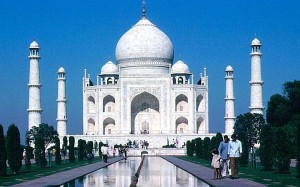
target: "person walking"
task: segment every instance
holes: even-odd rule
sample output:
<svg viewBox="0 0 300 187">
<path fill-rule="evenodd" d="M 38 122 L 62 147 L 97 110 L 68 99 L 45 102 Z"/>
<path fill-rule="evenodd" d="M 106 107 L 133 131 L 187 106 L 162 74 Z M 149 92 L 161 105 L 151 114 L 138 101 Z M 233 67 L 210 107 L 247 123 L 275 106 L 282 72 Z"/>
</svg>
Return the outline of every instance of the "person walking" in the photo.
<svg viewBox="0 0 300 187">
<path fill-rule="evenodd" d="M 212 153 L 211 151 L 213 157 L 212 158 L 211 165 L 214 169 L 214 178 L 213 176 L 212 180 L 220 179 L 222 178 L 220 174 L 220 170 L 221 156 L 219 155 L 217 150 L 215 148 L 213 151 L 212 149 Z"/>
<path fill-rule="evenodd" d="M 222 178 L 225 178 L 227 175 L 227 169 L 230 177 L 231 173 L 231 169 L 229 167 L 230 159 L 229 161 L 228 155 L 228 151 L 229 139 L 227 135 L 225 135 L 224 138 L 224 140 L 219 144 L 218 151 L 221 157 L 222 161 L 221 166 L 222 166 L 222 170 L 221 172 Z"/>
<path fill-rule="evenodd" d="M 230 160 L 230 165 L 231 173 L 230 178 L 233 179 L 237 179 L 238 177 L 238 160 L 240 156 L 241 158 L 242 152 L 242 145 L 240 141 L 237 138 L 236 134 L 232 134 L 231 138 L 233 139 L 230 142 L 229 140 L 228 151 L 228 156 Z"/>
<path fill-rule="evenodd" d="M 106 164 L 107 163 L 108 155 L 108 146 L 109 145 L 105 144 L 101 147 L 102 157 L 103 155 L 103 160 Z"/>
</svg>

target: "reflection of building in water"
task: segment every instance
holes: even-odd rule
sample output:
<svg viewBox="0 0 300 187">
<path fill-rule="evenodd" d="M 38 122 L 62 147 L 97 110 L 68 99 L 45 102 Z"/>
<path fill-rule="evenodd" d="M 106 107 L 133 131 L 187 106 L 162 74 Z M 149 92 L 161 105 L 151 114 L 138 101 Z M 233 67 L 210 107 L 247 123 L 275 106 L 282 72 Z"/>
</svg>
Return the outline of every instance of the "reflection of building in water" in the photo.
<svg viewBox="0 0 300 187">
<path fill-rule="evenodd" d="M 138 182 L 138 186 L 149 187 L 168 187 L 183 186 L 188 187 L 209 186 L 190 174 L 179 168 L 178 168 L 167 161 L 159 157 L 145 157 L 144 163 L 141 170 L 140 175 Z M 141 161 L 141 157 L 130 157 L 127 161 L 123 161 L 116 163 L 87 175 L 84 179 L 83 186 L 92 186 L 96 187 L 109 186 L 119 187 L 130 186 L 131 180 L 131 176 L 133 176 L 137 170 Z"/>
</svg>

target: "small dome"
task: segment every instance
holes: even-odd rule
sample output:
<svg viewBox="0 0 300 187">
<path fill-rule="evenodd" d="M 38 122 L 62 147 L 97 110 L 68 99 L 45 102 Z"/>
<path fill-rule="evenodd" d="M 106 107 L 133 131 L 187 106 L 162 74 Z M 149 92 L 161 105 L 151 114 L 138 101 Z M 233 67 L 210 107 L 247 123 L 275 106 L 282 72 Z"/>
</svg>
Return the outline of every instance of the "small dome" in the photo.
<svg viewBox="0 0 300 187">
<path fill-rule="evenodd" d="M 34 40 L 30 45 L 29 49 L 30 48 L 39 48 L 38 43 Z"/>
<path fill-rule="evenodd" d="M 141 61 L 141 59 L 154 59 L 166 62 L 172 63 L 173 59 L 173 46 L 171 41 L 168 36 L 153 24 L 149 20 L 144 17 L 128 31 L 121 37 L 117 44 L 116 49 L 116 59 L 118 63 L 122 63 L 131 59 L 136 59 L 137 61 Z"/>
<path fill-rule="evenodd" d="M 183 61 L 179 60 L 172 66 L 172 73 L 190 73 L 188 66 L 183 62 Z"/>
<path fill-rule="evenodd" d="M 112 61 L 108 61 L 106 64 L 105 63 L 101 69 L 101 73 L 102 75 L 105 74 L 118 74 L 119 72 L 118 68 Z"/>
<path fill-rule="evenodd" d="M 58 73 L 65 73 L 65 69 L 62 67 L 61 66 L 58 70 Z"/>
<path fill-rule="evenodd" d="M 251 45 L 252 46 L 261 46 L 261 42 L 255 37 L 252 42 Z"/>
<path fill-rule="evenodd" d="M 227 66 L 225 71 L 229 71 L 233 72 L 234 71 L 232 67 L 229 65 Z"/>
</svg>

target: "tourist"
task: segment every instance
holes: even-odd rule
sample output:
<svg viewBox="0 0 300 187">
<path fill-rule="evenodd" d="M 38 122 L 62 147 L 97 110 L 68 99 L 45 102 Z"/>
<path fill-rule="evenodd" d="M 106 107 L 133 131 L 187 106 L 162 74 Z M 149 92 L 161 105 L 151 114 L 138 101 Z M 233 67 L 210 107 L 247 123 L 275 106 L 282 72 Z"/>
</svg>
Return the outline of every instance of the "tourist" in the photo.
<svg viewBox="0 0 300 187">
<path fill-rule="evenodd" d="M 229 167 L 230 159 L 229 161 L 228 154 L 228 149 L 229 139 L 227 135 L 225 135 L 224 138 L 225 139 L 221 142 L 220 143 L 218 149 L 219 154 L 221 157 L 222 161 L 221 166 L 222 164 L 222 173 L 221 171 L 222 178 L 225 178 L 227 175 L 227 169 L 230 177 L 231 173 L 231 171 Z"/>
<path fill-rule="evenodd" d="M 220 174 L 220 167 L 221 157 L 222 156 L 218 155 L 218 151 L 215 149 L 212 150 L 212 156 L 213 154 L 211 165 L 214 169 L 214 178 L 213 176 L 212 180 L 220 179 L 222 178 Z"/>
<path fill-rule="evenodd" d="M 103 157 L 103 161 L 106 163 L 107 163 L 108 153 L 108 148 L 107 144 L 104 144 L 101 148 L 101 152 Z"/>
<path fill-rule="evenodd" d="M 237 139 L 236 134 L 232 134 L 231 138 L 233 139 L 230 142 L 229 140 L 228 149 L 228 154 L 230 161 L 230 165 L 231 173 L 230 178 L 233 179 L 238 178 L 238 158 L 241 157 L 242 153 L 242 145 L 240 141 L 238 140 Z"/>
<path fill-rule="evenodd" d="M 116 148 L 114 147 L 112 151 L 113 153 L 113 157 L 115 157 L 116 152 Z"/>
</svg>

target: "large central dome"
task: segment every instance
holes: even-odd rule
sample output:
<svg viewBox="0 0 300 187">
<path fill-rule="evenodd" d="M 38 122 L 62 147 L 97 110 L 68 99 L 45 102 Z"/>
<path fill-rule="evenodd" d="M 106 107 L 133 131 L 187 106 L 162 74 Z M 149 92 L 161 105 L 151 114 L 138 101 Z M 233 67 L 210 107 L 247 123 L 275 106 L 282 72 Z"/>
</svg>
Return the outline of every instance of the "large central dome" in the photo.
<svg viewBox="0 0 300 187">
<path fill-rule="evenodd" d="M 174 56 L 172 43 L 168 36 L 148 20 L 148 19 L 144 17 L 121 37 L 117 44 L 116 49 L 116 59 L 119 64 L 124 64 L 128 63 L 132 65 L 136 65 L 140 64 L 147 65 L 164 63 L 171 64 L 173 61 L 173 56 Z"/>
</svg>

